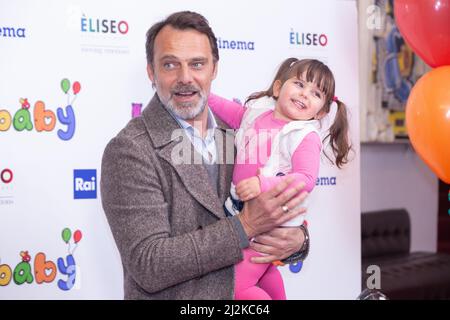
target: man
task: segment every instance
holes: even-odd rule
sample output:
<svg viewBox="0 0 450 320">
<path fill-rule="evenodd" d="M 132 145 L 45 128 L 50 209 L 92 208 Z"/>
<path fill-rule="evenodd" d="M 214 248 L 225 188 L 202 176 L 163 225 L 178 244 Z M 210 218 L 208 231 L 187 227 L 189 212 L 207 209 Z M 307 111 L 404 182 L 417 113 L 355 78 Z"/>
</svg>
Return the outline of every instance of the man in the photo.
<svg viewBox="0 0 450 320">
<path fill-rule="evenodd" d="M 211 82 L 216 77 L 219 58 L 216 39 L 205 18 L 194 12 L 179 12 L 154 25 L 147 33 L 147 71 L 156 93 L 140 117 L 133 119 L 106 147 L 102 163 L 101 191 L 103 206 L 123 262 L 125 299 L 233 299 L 234 281 L 233 266 L 242 259 L 241 250 L 249 245 L 266 255 L 254 259 L 255 264 L 302 256 L 309 247 L 305 239 L 307 233 L 305 228 L 275 228 L 304 211 L 298 207 L 307 194 L 297 195 L 303 186 L 287 188 L 292 180 L 287 179 L 273 189 L 246 203 L 241 213 L 233 217 L 226 217 L 222 206 L 229 192 L 233 166 L 226 161 L 234 147 L 225 141 L 234 139 L 225 124 L 215 119 L 207 105 Z"/>
</svg>

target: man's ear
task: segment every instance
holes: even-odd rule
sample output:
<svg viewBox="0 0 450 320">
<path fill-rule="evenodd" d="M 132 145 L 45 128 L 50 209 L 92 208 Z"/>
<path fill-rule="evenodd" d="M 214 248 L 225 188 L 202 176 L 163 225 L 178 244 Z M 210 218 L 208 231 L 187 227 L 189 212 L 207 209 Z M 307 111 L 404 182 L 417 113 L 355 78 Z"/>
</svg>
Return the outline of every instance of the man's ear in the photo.
<svg viewBox="0 0 450 320">
<path fill-rule="evenodd" d="M 147 64 L 147 72 L 148 76 L 152 83 L 153 84 L 155 83 L 154 78 L 154 74 L 153 67 L 149 64 Z"/>
<path fill-rule="evenodd" d="M 214 68 L 212 78 L 213 81 L 216 77 L 218 72 L 219 63 L 217 62 L 215 63 L 214 64 Z"/>
<path fill-rule="evenodd" d="M 272 89 L 273 93 L 273 96 L 276 98 L 278 98 L 281 88 L 281 82 L 280 80 L 276 80 L 273 85 Z"/>
</svg>

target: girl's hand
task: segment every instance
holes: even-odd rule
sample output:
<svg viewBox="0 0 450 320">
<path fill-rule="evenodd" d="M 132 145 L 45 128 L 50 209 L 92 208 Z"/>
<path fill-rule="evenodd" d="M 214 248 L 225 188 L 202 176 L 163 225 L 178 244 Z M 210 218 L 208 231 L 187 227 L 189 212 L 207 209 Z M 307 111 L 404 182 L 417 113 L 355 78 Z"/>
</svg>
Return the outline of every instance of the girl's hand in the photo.
<svg viewBox="0 0 450 320">
<path fill-rule="evenodd" d="M 252 199 L 256 197 L 261 193 L 260 182 L 259 178 L 257 177 L 253 177 L 251 178 L 245 179 L 240 182 L 236 187 L 236 192 L 239 197 L 241 201 L 247 201 Z"/>
</svg>

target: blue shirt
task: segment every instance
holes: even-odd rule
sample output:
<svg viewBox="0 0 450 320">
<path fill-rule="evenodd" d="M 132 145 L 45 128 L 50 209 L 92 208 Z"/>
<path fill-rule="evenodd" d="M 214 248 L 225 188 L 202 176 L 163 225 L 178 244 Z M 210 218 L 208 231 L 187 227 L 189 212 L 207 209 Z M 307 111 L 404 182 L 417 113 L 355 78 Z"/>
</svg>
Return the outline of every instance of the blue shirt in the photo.
<svg viewBox="0 0 450 320">
<path fill-rule="evenodd" d="M 217 149 L 214 137 L 214 133 L 217 126 L 216 121 L 210 109 L 208 108 L 207 128 L 207 132 L 204 140 L 197 129 L 190 124 L 184 120 L 178 117 L 174 113 L 170 112 L 180 126 L 180 127 L 184 129 L 186 134 L 189 138 L 195 149 L 198 153 L 202 155 L 203 160 L 208 164 L 212 164 L 216 163 L 217 157 Z"/>
</svg>

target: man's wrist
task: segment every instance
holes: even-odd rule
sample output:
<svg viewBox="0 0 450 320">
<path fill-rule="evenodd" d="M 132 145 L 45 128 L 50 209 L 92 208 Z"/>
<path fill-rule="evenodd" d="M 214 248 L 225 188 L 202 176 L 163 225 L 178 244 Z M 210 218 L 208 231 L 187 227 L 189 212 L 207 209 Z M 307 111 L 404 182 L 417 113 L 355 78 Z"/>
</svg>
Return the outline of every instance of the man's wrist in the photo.
<svg viewBox="0 0 450 320">
<path fill-rule="evenodd" d="M 304 236 L 304 240 L 302 245 L 299 251 L 297 252 L 309 252 L 309 233 L 306 226 L 301 224 L 299 228 L 302 230 Z"/>
<path fill-rule="evenodd" d="M 236 231 L 237 230 L 239 238 L 239 244 L 241 249 L 247 248 L 249 245 L 249 240 L 241 222 L 237 215 L 230 217 L 229 218 L 235 227 Z"/>
<path fill-rule="evenodd" d="M 300 250 L 283 260 L 281 261 L 286 264 L 295 263 L 299 261 L 302 261 L 306 259 L 309 253 L 310 243 L 309 233 L 307 228 L 304 224 L 299 227 L 301 229 L 304 235 L 304 240 Z"/>
<path fill-rule="evenodd" d="M 256 236 L 257 234 L 254 229 L 255 228 L 252 228 L 250 224 L 247 223 L 246 217 L 244 211 L 246 210 L 246 206 L 244 206 L 244 208 L 237 216 L 244 230 L 247 235 L 247 238 L 250 239 Z"/>
</svg>

